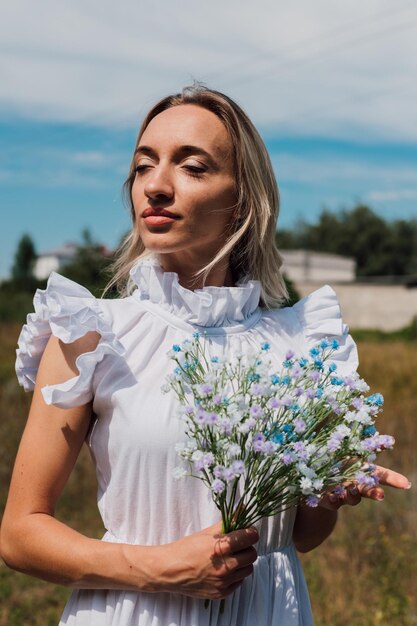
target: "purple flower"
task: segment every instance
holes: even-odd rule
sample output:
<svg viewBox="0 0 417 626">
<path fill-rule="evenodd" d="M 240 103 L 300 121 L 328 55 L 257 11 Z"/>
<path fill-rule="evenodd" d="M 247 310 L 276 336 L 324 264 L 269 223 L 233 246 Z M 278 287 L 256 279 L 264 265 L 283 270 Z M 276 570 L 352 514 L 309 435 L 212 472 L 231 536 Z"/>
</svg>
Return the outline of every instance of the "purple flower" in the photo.
<svg viewBox="0 0 417 626">
<path fill-rule="evenodd" d="M 218 465 L 213 468 L 213 473 L 216 478 L 222 478 L 223 476 L 224 467 Z"/>
<path fill-rule="evenodd" d="M 229 419 L 227 418 L 221 418 L 218 423 L 218 428 L 219 426 L 220 432 L 224 435 L 229 435 L 232 431 L 232 425 Z"/>
<path fill-rule="evenodd" d="M 263 391 L 263 387 L 258 383 L 253 383 L 251 386 L 251 394 L 254 396 L 261 396 Z"/>
<path fill-rule="evenodd" d="M 216 413 L 212 412 L 208 413 L 207 414 L 206 419 L 206 423 L 209 425 L 213 425 L 217 423 L 218 419 L 218 417 Z"/>
<path fill-rule="evenodd" d="M 294 429 L 296 433 L 300 433 L 304 432 L 306 428 L 306 424 L 304 420 L 302 419 L 296 419 L 294 422 Z"/>
<path fill-rule="evenodd" d="M 209 452 L 205 454 L 203 458 L 205 467 L 209 467 L 209 466 L 213 465 L 214 461 L 214 455 L 210 452 Z"/>
<path fill-rule="evenodd" d="M 283 406 L 291 406 L 293 403 L 293 401 L 290 395 L 285 395 L 281 398 L 281 402 Z"/>
<path fill-rule="evenodd" d="M 241 475 L 245 470 L 245 465 L 243 461 L 241 460 L 237 460 L 232 463 L 232 466 L 231 466 L 235 474 L 235 476 Z"/>
<path fill-rule="evenodd" d="M 212 483 L 211 486 L 212 491 L 215 493 L 221 493 L 224 491 L 225 487 L 225 483 L 221 480 L 216 478 Z"/>
<path fill-rule="evenodd" d="M 369 488 L 377 485 L 379 481 L 377 476 L 373 474 L 364 472 L 362 471 L 358 471 L 355 476 L 355 478 L 359 485 L 361 485 Z"/>
<path fill-rule="evenodd" d="M 295 355 L 295 353 L 291 350 L 286 351 L 285 360 L 290 361 Z"/>
<path fill-rule="evenodd" d="M 342 441 L 343 437 L 341 434 L 337 433 L 333 433 L 330 437 L 328 442 L 327 445 L 328 450 L 332 452 L 336 451 L 340 446 Z"/>
<path fill-rule="evenodd" d="M 316 392 L 315 390 L 310 388 L 309 390 L 308 388 L 305 394 L 308 399 L 312 399 L 315 398 L 316 394 Z"/>
<path fill-rule="evenodd" d="M 321 375 L 320 371 L 319 370 L 315 370 L 309 373 L 309 375 L 310 379 L 314 382 L 316 382 L 320 379 Z"/>
<path fill-rule="evenodd" d="M 353 406 L 356 410 L 360 410 L 361 409 L 363 405 L 363 401 L 362 398 L 355 398 L 352 400 L 352 404 Z"/>
<path fill-rule="evenodd" d="M 262 452 L 264 448 L 264 444 L 265 438 L 263 434 L 261 433 L 256 433 L 253 437 L 253 442 L 252 446 L 254 451 L 257 452 Z"/>
<path fill-rule="evenodd" d="M 282 455 L 282 463 L 283 461 L 284 465 L 288 465 L 292 463 L 293 463 L 294 460 L 292 454 L 288 452 L 284 452 Z"/>
<path fill-rule="evenodd" d="M 278 446 L 277 445 L 277 444 L 272 441 L 266 441 L 263 443 L 263 447 L 262 452 L 266 453 L 267 454 L 271 454 L 275 452 Z"/>
<path fill-rule="evenodd" d="M 308 506 L 313 508 L 318 506 L 319 501 L 319 497 L 315 495 L 309 495 L 306 500 L 307 507 Z"/>
<path fill-rule="evenodd" d="M 304 461 L 308 460 L 309 456 L 309 454 L 304 443 L 302 442 L 295 442 L 293 446 L 294 451 L 297 455 L 298 459 L 300 459 Z"/>
<path fill-rule="evenodd" d="M 262 417 L 264 413 L 260 405 L 256 404 L 255 404 L 251 406 L 250 410 L 250 414 L 252 417 L 257 418 Z"/>
<path fill-rule="evenodd" d="M 268 403 L 268 407 L 272 409 L 274 409 L 280 407 L 282 404 L 280 400 L 274 397 L 273 397 L 269 399 Z"/>
<path fill-rule="evenodd" d="M 227 481 L 228 482 L 234 479 L 235 477 L 235 473 L 232 467 L 225 467 L 223 471 L 223 479 Z"/>
</svg>

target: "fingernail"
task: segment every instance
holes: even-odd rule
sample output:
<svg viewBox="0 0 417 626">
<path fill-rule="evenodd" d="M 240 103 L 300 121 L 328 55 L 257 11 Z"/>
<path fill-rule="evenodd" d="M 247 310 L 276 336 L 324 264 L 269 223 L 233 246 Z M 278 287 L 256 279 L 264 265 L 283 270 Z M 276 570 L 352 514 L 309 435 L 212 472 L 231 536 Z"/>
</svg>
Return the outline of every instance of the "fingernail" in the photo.
<svg viewBox="0 0 417 626">
<path fill-rule="evenodd" d="M 376 499 L 380 501 L 384 500 L 385 494 L 383 493 L 379 493 L 378 495 L 377 493 Z"/>
<path fill-rule="evenodd" d="M 408 482 L 408 485 L 404 488 L 406 489 L 410 489 L 412 487 L 412 483 L 410 482 Z"/>
</svg>

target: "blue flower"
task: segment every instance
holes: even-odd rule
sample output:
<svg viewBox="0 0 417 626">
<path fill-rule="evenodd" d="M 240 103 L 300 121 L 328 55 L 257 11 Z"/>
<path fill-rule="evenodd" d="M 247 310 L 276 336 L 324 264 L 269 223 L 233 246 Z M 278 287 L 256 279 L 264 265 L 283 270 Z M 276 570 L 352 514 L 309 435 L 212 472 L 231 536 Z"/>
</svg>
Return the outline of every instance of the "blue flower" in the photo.
<svg viewBox="0 0 417 626">
<path fill-rule="evenodd" d="M 322 368 L 323 370 L 323 360 L 320 358 L 316 358 L 314 361 L 314 367 L 315 367 L 321 370 Z"/>
<path fill-rule="evenodd" d="M 327 348 L 328 346 L 329 348 L 329 344 L 327 340 L 325 339 L 321 341 L 320 346 L 323 349 Z"/>
<path fill-rule="evenodd" d="M 312 357 L 316 357 L 320 355 L 320 351 L 319 348 L 315 347 L 311 349 L 310 350 L 309 352 Z"/>
<path fill-rule="evenodd" d="M 264 342 L 261 346 L 261 349 L 265 351 L 268 351 L 270 348 L 270 344 L 268 342 Z"/>
<path fill-rule="evenodd" d="M 175 352 L 179 352 L 181 351 L 181 347 L 177 344 L 175 344 L 172 346 L 172 350 Z"/>
<path fill-rule="evenodd" d="M 342 378 L 336 377 L 332 377 L 330 381 L 332 385 L 339 386 L 343 385 L 344 384 L 344 380 Z"/>
<path fill-rule="evenodd" d="M 270 379 L 271 379 L 271 383 L 274 385 L 279 384 L 280 380 L 279 376 L 277 374 L 273 374 Z"/>
<path fill-rule="evenodd" d="M 292 379 L 288 376 L 286 376 L 281 379 L 281 383 L 284 385 L 286 385 L 290 384 L 291 380 Z"/>
<path fill-rule="evenodd" d="M 308 364 L 308 360 L 305 358 L 301 358 L 300 360 L 299 358 L 299 363 L 300 367 L 304 368 Z"/>
<path fill-rule="evenodd" d="M 285 424 L 282 428 L 282 430 L 286 433 L 292 433 L 293 429 L 293 426 L 290 424 Z"/>
<path fill-rule="evenodd" d="M 363 435 L 366 436 L 371 436 L 375 434 L 376 432 L 376 428 L 373 426 L 368 426 L 363 429 Z"/>
<path fill-rule="evenodd" d="M 316 391 L 316 398 L 320 399 L 323 395 L 324 391 L 322 387 L 318 387 Z"/>
<path fill-rule="evenodd" d="M 260 375 L 258 374 L 253 373 L 248 375 L 247 380 L 250 382 L 259 382 L 260 378 Z"/>
<path fill-rule="evenodd" d="M 329 369 L 328 367 L 329 371 L 329 372 L 333 372 L 336 371 L 337 367 L 337 364 L 333 362 L 331 364 L 330 362 Z"/>
<path fill-rule="evenodd" d="M 197 331 L 195 331 L 192 336 L 194 337 L 192 338 L 199 339 L 200 337 L 200 333 Z"/>
<path fill-rule="evenodd" d="M 277 433 L 273 435 L 272 440 L 274 443 L 278 444 L 282 444 L 284 441 L 284 435 L 281 433 Z"/>
<path fill-rule="evenodd" d="M 283 363 L 283 367 L 286 368 L 290 368 L 293 364 L 294 363 L 290 360 L 285 360 Z"/>
<path fill-rule="evenodd" d="M 219 360 L 217 356 L 213 356 L 211 359 L 211 362 L 214 363 L 218 363 Z"/>
<path fill-rule="evenodd" d="M 369 396 L 366 400 L 367 403 L 372 405 L 381 406 L 383 405 L 384 401 L 382 394 L 378 393 L 374 393 Z"/>
<path fill-rule="evenodd" d="M 335 350 L 337 350 L 340 346 L 339 341 L 335 339 L 334 338 L 331 342 L 331 348 Z"/>
</svg>

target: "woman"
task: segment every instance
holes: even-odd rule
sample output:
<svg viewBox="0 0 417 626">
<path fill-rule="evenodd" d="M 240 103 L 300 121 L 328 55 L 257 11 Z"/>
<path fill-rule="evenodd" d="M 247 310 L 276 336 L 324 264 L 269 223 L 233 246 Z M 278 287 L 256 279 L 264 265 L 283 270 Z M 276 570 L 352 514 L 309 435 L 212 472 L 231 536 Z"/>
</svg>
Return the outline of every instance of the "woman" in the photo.
<svg viewBox="0 0 417 626">
<path fill-rule="evenodd" d="M 35 310 L 21 333 L 16 367 L 19 380 L 26 390 L 34 389 L 33 401 L 17 458 L 2 529 L 2 555 L 7 564 L 21 571 L 75 588 L 59 624 L 70 626 L 151 626 L 312 624 L 308 594 L 295 550 L 308 551 L 322 542 L 333 529 L 340 504 L 357 504 L 363 495 L 380 500 L 384 493 L 380 486 L 365 494 L 353 486 L 333 501 L 327 496 L 316 509 L 295 508 L 250 528 L 221 536 L 219 515 L 205 486 L 190 477 L 176 482 L 171 475 L 176 464 L 175 443 L 185 439 L 173 396 L 160 394 L 160 387 L 171 368 L 166 352 L 197 329 L 204 329 L 208 351 L 244 351 L 267 340 L 278 363 L 290 347 L 301 355 L 326 335 L 340 339 L 339 371 L 349 372 L 357 366 L 356 349 L 342 321 L 334 292 L 326 286 L 291 308 L 278 308 L 285 299 L 285 288 L 279 272 L 280 260 L 274 241 L 279 199 L 271 164 L 261 138 L 243 111 L 226 96 L 202 87 L 192 87 L 153 106 L 141 127 L 127 184 L 134 226 L 117 261 L 113 283 L 126 283 L 124 297 L 117 300 L 95 299 L 86 289 L 56 274 L 51 274 L 46 291 L 35 294 Z M 85 439 L 91 450 L 97 469 L 100 511 L 107 531 L 103 541 L 87 538 L 54 519 L 55 505 Z M 381 482 L 403 489 L 408 485 L 406 478 L 386 469 Z M 204 599 L 227 599 L 222 613 L 218 601 L 205 606 Z"/>
</svg>

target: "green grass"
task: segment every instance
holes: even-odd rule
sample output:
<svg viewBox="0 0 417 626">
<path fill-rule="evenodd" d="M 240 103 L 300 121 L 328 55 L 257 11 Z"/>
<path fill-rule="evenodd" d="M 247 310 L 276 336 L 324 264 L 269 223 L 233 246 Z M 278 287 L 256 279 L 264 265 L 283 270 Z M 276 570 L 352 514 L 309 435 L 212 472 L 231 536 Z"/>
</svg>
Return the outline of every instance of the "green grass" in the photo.
<svg viewBox="0 0 417 626">
<path fill-rule="evenodd" d="M 380 421 L 380 430 L 394 435 L 396 439 L 395 450 L 384 453 L 381 462 L 408 475 L 416 487 L 406 492 L 387 491 L 384 503 L 364 501 L 357 507 L 343 507 L 337 529 L 323 545 L 302 558 L 309 586 L 316 626 L 411 626 L 417 624 L 417 469 L 415 445 L 417 438 L 417 351 L 415 343 L 395 340 L 391 337 L 382 342 L 368 339 L 359 342 L 361 372 L 374 390 L 383 393 L 386 399 L 385 411 Z M 0 563 L 0 626 L 56 626 L 69 593 L 67 589 L 16 573 Z M 18 387 L 14 372 L 14 351 L 20 325 L 0 325 L 0 343 L 2 358 L 0 373 L 0 513 L 4 506 L 13 461 L 29 408 L 30 397 Z M 103 531 L 96 507 L 96 484 L 88 452 L 84 449 L 59 504 L 57 515 L 71 526 L 90 536 L 100 537 Z"/>
</svg>

